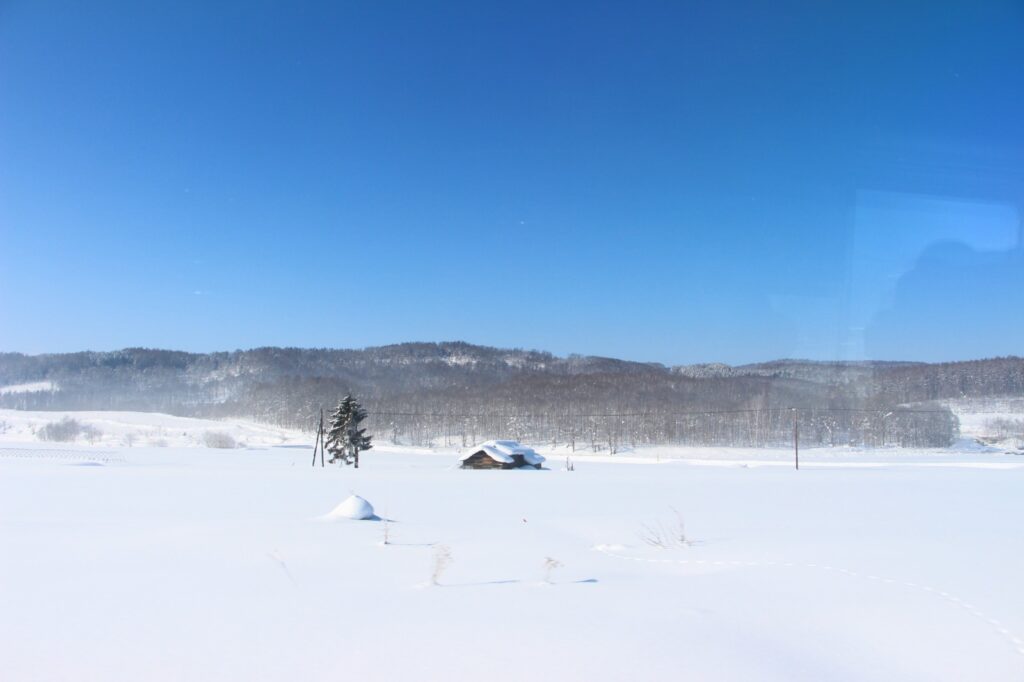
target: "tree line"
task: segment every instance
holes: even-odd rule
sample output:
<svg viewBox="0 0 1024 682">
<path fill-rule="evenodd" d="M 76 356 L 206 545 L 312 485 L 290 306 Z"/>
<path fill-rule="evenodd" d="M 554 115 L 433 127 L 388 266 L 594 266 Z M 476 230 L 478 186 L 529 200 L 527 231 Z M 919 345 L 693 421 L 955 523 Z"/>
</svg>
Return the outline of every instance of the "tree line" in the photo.
<svg viewBox="0 0 1024 682">
<path fill-rule="evenodd" d="M 924 446 L 948 444 L 956 435 L 956 418 L 941 405 L 942 399 L 993 396 L 1024 396 L 1024 359 L 1011 357 L 953 363 L 832 363 L 786 360 L 744 366 L 704 365 L 677 367 L 582 356 L 558 357 L 538 351 L 497 349 L 461 343 L 409 344 L 359 350 L 271 348 L 204 354 L 145 349 L 33 356 L 0 353 L 0 386 L 50 380 L 59 390 L 0 394 L 0 407 L 45 410 L 93 409 L 159 411 L 183 416 L 244 418 L 312 431 L 322 408 L 335 405 L 341 395 L 358 395 L 368 414 L 368 429 L 380 438 L 411 444 L 468 442 L 501 436 L 615 449 L 635 444 L 667 443 L 763 446 L 789 441 L 794 412 L 803 441 L 820 445 L 877 444 Z"/>
</svg>

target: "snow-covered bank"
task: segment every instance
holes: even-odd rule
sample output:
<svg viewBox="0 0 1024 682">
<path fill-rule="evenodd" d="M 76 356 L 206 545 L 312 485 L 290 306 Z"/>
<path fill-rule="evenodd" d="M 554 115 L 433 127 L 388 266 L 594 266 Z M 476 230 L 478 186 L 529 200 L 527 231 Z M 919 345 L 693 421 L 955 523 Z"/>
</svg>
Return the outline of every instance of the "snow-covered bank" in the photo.
<svg viewBox="0 0 1024 682">
<path fill-rule="evenodd" d="M 238 447 L 253 446 L 257 447 L 308 442 L 310 437 L 300 432 L 240 419 L 216 420 L 189 418 L 156 413 L 123 411 L 31 411 L 0 409 L 0 443 L 14 443 L 37 442 L 43 440 L 42 431 L 48 424 L 58 424 L 64 419 L 73 420 L 85 429 L 72 443 L 102 446 L 205 447 L 211 443 L 216 446 L 233 445 Z M 218 440 L 212 436 L 228 436 Z"/>
<path fill-rule="evenodd" d="M 0 395 L 8 395 L 25 393 L 44 392 L 54 392 L 60 389 L 52 382 L 48 381 L 40 381 L 27 383 L 0 386 Z"/>
<path fill-rule="evenodd" d="M 958 418 L 961 435 L 977 441 L 997 446 L 1003 449 L 1024 451 L 1024 397 L 990 397 L 986 398 L 967 398 L 944 401 Z"/>
<path fill-rule="evenodd" d="M 1024 511 L 1024 467 L 991 468 L 974 453 L 960 453 L 961 466 L 911 465 L 895 451 L 867 453 L 877 465 L 744 466 L 737 459 L 718 467 L 636 458 L 578 460 L 576 471 L 465 471 L 449 453 L 406 452 L 386 445 L 366 453 L 361 469 L 310 467 L 309 449 L 290 447 L 240 450 L 35 445 L 2 446 L 28 455 L 0 458 L 0 646 L 5 680 L 359 679 L 748 680 L 1019 680 L 1024 674 L 1024 546 L 1017 540 Z M 354 492 L 372 502 L 383 521 L 320 520 Z M 452 564 L 430 585 L 440 546 L 449 550 Z M 668 550 L 651 544 L 651 529 L 664 536 Z M 80 455 L 78 460 L 47 456 L 60 449 Z"/>
</svg>

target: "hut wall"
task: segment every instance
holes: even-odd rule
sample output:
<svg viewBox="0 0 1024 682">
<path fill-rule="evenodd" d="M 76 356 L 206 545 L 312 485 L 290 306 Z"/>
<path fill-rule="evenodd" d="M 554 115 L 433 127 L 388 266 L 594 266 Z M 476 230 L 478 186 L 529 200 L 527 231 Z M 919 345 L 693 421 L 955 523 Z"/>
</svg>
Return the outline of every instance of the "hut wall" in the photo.
<svg viewBox="0 0 1024 682">
<path fill-rule="evenodd" d="M 477 469 L 502 469 L 508 466 L 491 458 L 483 452 L 478 452 L 463 462 L 462 468 Z"/>
</svg>

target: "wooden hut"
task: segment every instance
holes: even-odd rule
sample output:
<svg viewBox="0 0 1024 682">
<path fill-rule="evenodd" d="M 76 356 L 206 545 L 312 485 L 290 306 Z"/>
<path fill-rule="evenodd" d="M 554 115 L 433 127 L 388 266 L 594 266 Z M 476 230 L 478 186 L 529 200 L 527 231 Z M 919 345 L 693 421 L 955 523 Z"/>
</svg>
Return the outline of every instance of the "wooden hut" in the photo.
<svg viewBox="0 0 1024 682">
<path fill-rule="evenodd" d="M 522 445 L 515 441 L 501 440 L 487 441 L 460 458 L 462 469 L 516 469 L 525 468 L 540 469 L 545 458 L 530 448 Z"/>
</svg>

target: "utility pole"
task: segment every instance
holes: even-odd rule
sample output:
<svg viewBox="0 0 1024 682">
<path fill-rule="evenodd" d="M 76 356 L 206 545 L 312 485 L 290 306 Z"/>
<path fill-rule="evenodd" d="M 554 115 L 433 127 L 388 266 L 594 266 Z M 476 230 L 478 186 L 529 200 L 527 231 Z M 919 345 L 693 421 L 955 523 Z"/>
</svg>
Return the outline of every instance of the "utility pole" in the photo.
<svg viewBox="0 0 1024 682">
<path fill-rule="evenodd" d="M 320 443 L 321 429 L 319 424 L 317 429 L 311 465 L 315 468 L 316 459 L 319 446 Z"/>
<path fill-rule="evenodd" d="M 315 466 L 318 448 L 320 452 L 321 467 L 324 467 L 324 437 L 323 410 L 321 407 L 320 414 L 320 419 L 318 427 L 316 440 L 314 445 L 314 449 L 312 461 L 312 466 Z"/>
<path fill-rule="evenodd" d="M 796 408 L 791 408 L 793 413 L 793 441 L 794 447 L 795 469 L 799 471 L 799 423 L 798 419 L 799 413 Z"/>
</svg>

